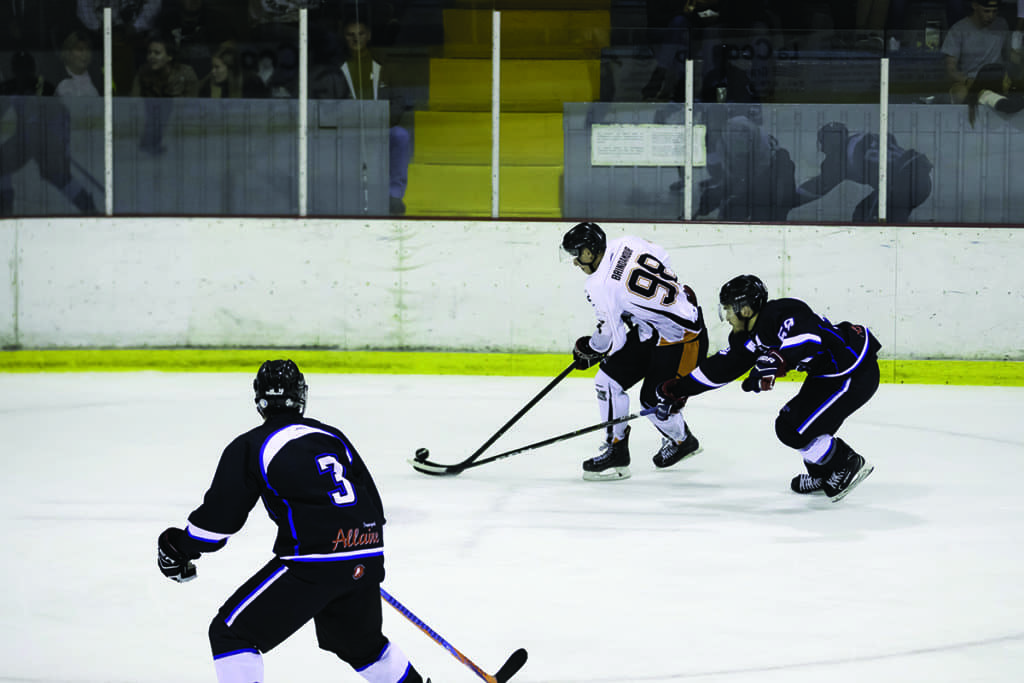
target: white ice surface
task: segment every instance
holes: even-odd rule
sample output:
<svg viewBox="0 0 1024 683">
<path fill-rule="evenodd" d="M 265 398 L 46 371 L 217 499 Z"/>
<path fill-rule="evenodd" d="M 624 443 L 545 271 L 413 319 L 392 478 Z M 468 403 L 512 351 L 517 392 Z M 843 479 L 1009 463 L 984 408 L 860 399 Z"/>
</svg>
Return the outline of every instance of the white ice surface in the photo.
<svg viewBox="0 0 1024 683">
<path fill-rule="evenodd" d="M 309 414 L 346 431 L 375 475 L 386 505 L 387 589 L 448 641 L 491 673 L 517 646 L 531 654 L 516 683 L 658 683 L 672 681 L 711 683 L 1016 683 L 1024 680 L 1024 389 L 885 385 L 840 433 L 876 466 L 876 472 L 840 504 L 788 492 L 789 477 L 801 470 L 800 458 L 774 439 L 773 416 L 797 385 L 783 382 L 772 394 L 747 395 L 736 384 L 691 400 L 686 415 L 706 451 L 669 471 L 655 471 L 649 460 L 660 441 L 644 419 L 633 422 L 633 479 L 607 483 L 582 482 L 579 462 L 595 453 L 599 435 L 584 436 L 441 479 L 416 473 L 405 461 L 422 445 L 436 462 L 455 463 L 471 453 L 544 386 L 548 379 L 311 374 Z M 134 373 L 0 374 L 0 427 L 4 484 L 0 575 L 0 681 L 6 683 L 195 683 L 215 680 L 206 637 L 207 625 L 222 601 L 269 557 L 273 529 L 260 505 L 224 550 L 200 559 L 198 580 L 180 586 L 161 577 L 155 565 L 155 536 L 168 525 L 179 525 L 201 499 L 223 446 L 259 421 L 250 399 L 251 374 Z M 598 422 L 591 379 L 569 377 L 488 451 L 495 453 Z M 310 626 L 264 657 L 269 683 L 330 683 L 363 679 L 317 646 Z M 436 683 L 477 681 L 468 670 L 385 604 L 385 630 Z"/>
</svg>

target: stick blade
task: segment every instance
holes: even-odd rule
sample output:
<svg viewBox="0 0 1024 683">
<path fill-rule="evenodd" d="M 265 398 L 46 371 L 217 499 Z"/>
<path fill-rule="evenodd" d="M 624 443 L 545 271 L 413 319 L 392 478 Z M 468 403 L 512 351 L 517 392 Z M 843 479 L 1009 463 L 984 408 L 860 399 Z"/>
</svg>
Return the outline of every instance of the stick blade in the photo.
<svg viewBox="0 0 1024 683">
<path fill-rule="evenodd" d="M 521 669 L 525 664 L 528 658 L 528 653 L 523 647 L 515 651 L 494 675 L 495 680 L 499 683 L 505 683 Z"/>
<path fill-rule="evenodd" d="M 416 471 L 425 474 L 439 476 L 456 475 L 462 471 L 453 466 L 440 465 L 424 461 L 416 460 L 413 458 L 407 460 Z"/>
</svg>

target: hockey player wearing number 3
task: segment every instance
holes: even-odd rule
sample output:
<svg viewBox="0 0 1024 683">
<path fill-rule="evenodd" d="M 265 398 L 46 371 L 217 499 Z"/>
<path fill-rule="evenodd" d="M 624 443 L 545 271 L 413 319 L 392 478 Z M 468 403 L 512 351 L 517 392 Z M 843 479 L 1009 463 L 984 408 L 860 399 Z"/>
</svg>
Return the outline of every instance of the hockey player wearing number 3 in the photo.
<svg viewBox="0 0 1024 683">
<path fill-rule="evenodd" d="M 423 683 L 423 679 L 399 648 L 383 635 L 380 584 L 384 577 L 382 501 L 367 467 L 345 435 L 336 428 L 303 416 L 308 390 L 303 375 L 292 360 L 271 360 L 262 364 L 254 381 L 255 401 L 264 423 L 234 439 L 225 449 L 203 503 L 189 515 L 186 529 L 168 528 L 158 537 L 158 567 L 165 576 L 180 583 L 196 578 L 195 560 L 203 553 L 219 550 L 244 524 L 249 513 L 260 499 L 278 528 L 273 558 L 252 576 L 222 605 L 208 629 L 218 683 L 263 683 L 263 656 L 312 619 L 319 647 L 337 655 L 371 683 Z"/>
<path fill-rule="evenodd" d="M 586 221 L 571 228 L 563 237 L 562 248 L 586 275 L 585 294 L 593 307 L 598 322 L 594 333 L 579 338 L 572 352 L 579 370 L 601 363 L 594 382 L 603 422 L 628 415 L 630 399 L 626 391 L 642 380 L 640 400 L 645 409 L 657 405 L 656 388 L 666 379 L 692 371 L 707 353 L 708 337 L 696 296 L 688 285 L 681 284 L 672 270 L 667 252 L 661 247 L 633 235 L 609 241 L 598 224 Z M 630 477 L 629 427 L 623 423 L 610 426 L 598 455 L 583 462 L 583 478 L 592 481 L 624 479 Z M 652 413 L 648 416 L 664 440 L 653 460 L 655 467 L 666 468 L 702 451 L 698 440 L 689 430 L 680 412 L 660 417 Z"/>
<path fill-rule="evenodd" d="M 791 368 L 808 374 L 796 396 L 783 406 L 774 424 L 778 440 L 801 453 L 807 472 L 793 477 L 791 490 L 802 494 L 823 491 L 834 503 L 844 497 L 873 471 L 873 466 L 835 434 L 848 417 L 872 398 L 879 385 L 878 351 L 881 345 L 867 328 L 844 321 L 835 325 L 814 313 L 805 302 L 793 298 L 769 299 L 765 284 L 754 275 L 741 275 L 725 283 L 720 290 L 720 314 L 732 327 L 727 348 L 707 358 L 692 372 L 667 381 L 658 389 L 659 401 L 658 412 L 666 416 L 684 406 L 688 397 L 720 387 L 751 371 L 742 384 L 742 390 L 756 393 L 773 389 L 776 378 L 785 376 Z"/>
</svg>

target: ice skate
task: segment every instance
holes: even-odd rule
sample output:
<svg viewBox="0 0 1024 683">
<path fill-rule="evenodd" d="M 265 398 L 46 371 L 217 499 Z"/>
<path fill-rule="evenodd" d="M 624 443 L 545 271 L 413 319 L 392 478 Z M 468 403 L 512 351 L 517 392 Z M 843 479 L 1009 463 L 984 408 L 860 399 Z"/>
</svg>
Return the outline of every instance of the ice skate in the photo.
<svg viewBox="0 0 1024 683">
<path fill-rule="evenodd" d="M 658 468 L 667 468 L 683 460 L 699 453 L 703 450 L 697 438 L 687 428 L 686 437 L 681 443 L 664 436 L 660 450 L 653 456 L 653 463 Z"/>
<path fill-rule="evenodd" d="M 837 448 L 845 452 L 845 463 L 838 465 L 838 469 L 833 470 L 823 481 L 823 490 L 833 503 L 841 500 L 847 495 L 873 471 L 873 466 L 840 439 L 836 439 Z M 842 452 L 838 452 L 834 455 L 839 456 Z"/>
<path fill-rule="evenodd" d="M 824 482 L 823 478 L 815 477 L 806 473 L 802 473 L 792 478 L 791 489 L 795 492 L 801 494 L 808 494 L 822 491 Z"/>
<path fill-rule="evenodd" d="M 589 481 L 600 481 L 628 479 L 631 475 L 629 468 L 630 458 L 628 448 L 628 442 L 630 427 L 627 427 L 622 439 L 615 441 L 607 441 L 600 446 L 601 452 L 595 457 L 583 462 L 583 479 Z"/>
</svg>

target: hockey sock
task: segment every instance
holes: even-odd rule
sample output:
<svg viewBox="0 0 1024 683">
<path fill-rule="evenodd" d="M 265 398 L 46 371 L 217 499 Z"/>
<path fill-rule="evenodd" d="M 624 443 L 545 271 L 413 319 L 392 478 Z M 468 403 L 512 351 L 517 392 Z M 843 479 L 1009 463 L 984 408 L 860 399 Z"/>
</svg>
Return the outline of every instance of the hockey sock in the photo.
<svg viewBox="0 0 1024 683">
<path fill-rule="evenodd" d="M 810 444 L 801 449 L 801 454 L 807 470 L 812 476 L 820 477 L 826 468 L 834 451 L 834 438 L 830 435 L 821 435 L 812 440 Z"/>
<path fill-rule="evenodd" d="M 629 414 L 629 396 L 621 385 L 602 370 L 598 370 L 595 379 L 595 385 L 599 406 L 601 420 L 605 421 Z M 627 424 L 621 423 L 613 426 L 613 432 L 614 440 L 619 441 L 625 437 Z"/>
<path fill-rule="evenodd" d="M 389 643 L 377 661 L 356 671 L 371 683 L 421 683 L 422 679 L 412 666 L 407 656 L 393 643 Z"/>
<path fill-rule="evenodd" d="M 676 412 L 670 415 L 669 419 L 664 421 L 658 420 L 656 414 L 652 413 L 647 416 L 658 431 L 667 438 L 679 443 L 686 439 L 687 430 L 685 421 L 682 417 L 681 413 Z"/>
<path fill-rule="evenodd" d="M 215 657 L 214 662 L 218 683 L 262 683 L 264 670 L 261 653 L 254 650 L 243 650 Z"/>
</svg>

